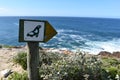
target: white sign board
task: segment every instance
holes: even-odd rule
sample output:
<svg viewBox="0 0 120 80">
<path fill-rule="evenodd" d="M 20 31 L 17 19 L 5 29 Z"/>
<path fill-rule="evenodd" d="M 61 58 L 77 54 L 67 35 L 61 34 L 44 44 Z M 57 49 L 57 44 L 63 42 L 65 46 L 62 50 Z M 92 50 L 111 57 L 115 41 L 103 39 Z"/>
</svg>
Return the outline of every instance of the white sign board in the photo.
<svg viewBox="0 0 120 80">
<path fill-rule="evenodd" d="M 40 20 L 32 20 L 24 19 L 20 19 L 19 24 L 19 42 L 32 42 L 30 41 L 35 42 L 45 42 L 49 41 L 52 37 L 56 35 L 58 33 L 56 31 L 48 21 Z"/>
<path fill-rule="evenodd" d="M 44 33 L 45 29 L 44 31 L 45 27 L 45 22 L 41 22 L 29 21 L 24 21 L 24 40 L 27 41 L 44 41 Z"/>
</svg>

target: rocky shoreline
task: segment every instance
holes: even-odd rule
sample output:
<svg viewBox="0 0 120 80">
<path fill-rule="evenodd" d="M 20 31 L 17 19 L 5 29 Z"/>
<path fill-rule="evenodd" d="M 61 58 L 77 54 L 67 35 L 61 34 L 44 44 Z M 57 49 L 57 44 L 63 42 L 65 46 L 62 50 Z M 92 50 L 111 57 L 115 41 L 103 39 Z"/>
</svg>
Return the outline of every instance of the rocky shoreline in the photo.
<svg viewBox="0 0 120 80">
<path fill-rule="evenodd" d="M 17 53 L 22 52 L 27 52 L 27 47 L 25 46 L 18 46 L 20 47 L 14 46 L 11 47 L 9 46 L 6 47 L 0 46 L 0 78 L 5 76 L 4 73 L 6 71 L 10 72 L 10 73 L 15 71 L 21 73 L 24 71 L 21 67 L 20 65 L 19 67 L 19 65 L 12 62 L 13 57 L 17 55 Z M 115 52 L 111 53 L 106 51 L 100 51 L 102 52 L 98 53 L 98 57 L 99 56 L 105 57 L 103 56 L 107 57 L 111 57 L 120 58 L 120 52 Z M 74 54 L 74 52 L 67 50 L 63 50 L 59 49 L 49 48 L 50 49 L 44 48 L 44 49 L 40 48 L 40 51 L 42 49 L 43 51 L 52 52 L 56 52 L 66 54 L 70 55 L 68 54 Z"/>
<path fill-rule="evenodd" d="M 101 51 L 98 55 L 109 57 L 111 57 L 120 58 L 120 52 L 116 51 L 118 52 L 113 52 L 113 53 L 105 51 Z"/>
</svg>

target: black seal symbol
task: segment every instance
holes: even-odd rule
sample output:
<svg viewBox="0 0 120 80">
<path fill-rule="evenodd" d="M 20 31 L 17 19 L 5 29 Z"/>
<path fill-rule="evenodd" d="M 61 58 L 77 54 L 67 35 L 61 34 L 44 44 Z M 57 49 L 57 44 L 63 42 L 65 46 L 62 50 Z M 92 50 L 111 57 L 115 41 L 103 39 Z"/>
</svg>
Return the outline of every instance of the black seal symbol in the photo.
<svg viewBox="0 0 120 80">
<path fill-rule="evenodd" d="M 40 28 L 41 28 L 41 25 L 37 25 L 33 30 L 28 33 L 27 32 L 27 36 L 32 37 L 34 37 L 32 36 L 38 37 Z"/>
</svg>

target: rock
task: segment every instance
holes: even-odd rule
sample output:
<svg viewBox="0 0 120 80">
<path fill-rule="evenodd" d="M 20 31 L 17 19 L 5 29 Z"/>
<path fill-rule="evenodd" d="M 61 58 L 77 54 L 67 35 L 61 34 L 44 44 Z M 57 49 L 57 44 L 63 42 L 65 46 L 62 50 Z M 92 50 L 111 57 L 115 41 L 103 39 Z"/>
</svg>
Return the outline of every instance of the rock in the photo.
<svg viewBox="0 0 120 80">
<path fill-rule="evenodd" d="M 111 57 L 111 55 L 112 53 L 105 51 L 101 51 L 98 55 L 104 56 Z"/>
<path fill-rule="evenodd" d="M 59 51 L 65 54 L 69 54 L 67 55 L 72 54 L 72 52 L 68 50 L 61 50 Z"/>
<path fill-rule="evenodd" d="M 120 58 L 120 52 L 113 52 L 112 56 L 113 55 L 115 57 Z"/>
<path fill-rule="evenodd" d="M 6 69 L 0 72 L 0 76 L 3 78 L 7 78 L 12 72 L 10 69 Z"/>
<path fill-rule="evenodd" d="M 113 57 L 120 58 L 120 52 L 115 52 L 111 53 L 106 51 L 101 51 L 98 55 L 109 57 Z"/>
</svg>

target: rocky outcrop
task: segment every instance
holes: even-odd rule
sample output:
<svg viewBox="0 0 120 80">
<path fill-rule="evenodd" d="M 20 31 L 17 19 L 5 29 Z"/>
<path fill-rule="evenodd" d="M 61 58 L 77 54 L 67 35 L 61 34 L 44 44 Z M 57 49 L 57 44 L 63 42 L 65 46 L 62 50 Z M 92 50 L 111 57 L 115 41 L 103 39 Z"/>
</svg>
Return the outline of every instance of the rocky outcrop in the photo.
<svg viewBox="0 0 120 80">
<path fill-rule="evenodd" d="M 115 57 L 120 58 L 120 52 L 113 52 L 112 56 L 113 55 Z"/>
<path fill-rule="evenodd" d="M 112 53 L 106 51 L 102 51 L 97 55 L 106 56 L 110 57 Z"/>
<path fill-rule="evenodd" d="M 120 58 L 120 52 L 115 52 L 111 53 L 106 51 L 101 51 L 98 55 L 109 57 L 113 57 Z"/>
</svg>

